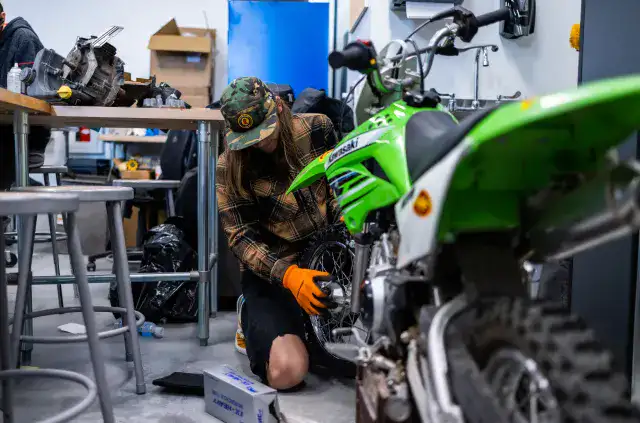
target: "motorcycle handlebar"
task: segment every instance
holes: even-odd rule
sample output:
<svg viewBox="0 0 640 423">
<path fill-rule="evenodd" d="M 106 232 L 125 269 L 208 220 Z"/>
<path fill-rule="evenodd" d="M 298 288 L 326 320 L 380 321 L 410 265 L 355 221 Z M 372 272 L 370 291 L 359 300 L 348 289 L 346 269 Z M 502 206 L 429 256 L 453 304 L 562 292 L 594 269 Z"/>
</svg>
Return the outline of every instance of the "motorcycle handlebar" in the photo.
<svg viewBox="0 0 640 423">
<path fill-rule="evenodd" d="M 510 18 L 511 12 L 509 8 L 505 7 L 493 12 L 482 15 L 476 17 L 478 28 L 488 26 L 498 22 L 506 21 Z"/>
<path fill-rule="evenodd" d="M 340 51 L 334 51 L 329 55 L 328 59 L 330 66 L 334 69 L 339 69 L 343 67 L 356 71 L 366 69 L 371 66 L 370 62 L 371 58 L 367 47 L 361 42 L 355 42 L 346 46 L 344 50 Z"/>
</svg>

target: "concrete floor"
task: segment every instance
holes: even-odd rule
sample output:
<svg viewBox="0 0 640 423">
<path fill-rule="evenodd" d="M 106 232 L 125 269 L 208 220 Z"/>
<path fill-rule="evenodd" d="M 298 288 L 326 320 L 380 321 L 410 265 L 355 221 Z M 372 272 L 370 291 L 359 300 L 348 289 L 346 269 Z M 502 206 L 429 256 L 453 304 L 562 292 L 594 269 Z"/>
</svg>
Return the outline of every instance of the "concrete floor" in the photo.
<svg viewBox="0 0 640 423">
<path fill-rule="evenodd" d="M 187 423 L 220 421 L 205 413 L 203 398 L 166 394 L 151 384 L 152 380 L 179 371 L 196 373 L 219 364 L 228 364 L 251 376 L 247 358 L 235 352 L 233 345 L 236 324 L 235 313 L 222 313 L 219 317 L 210 321 L 210 347 L 200 347 L 196 337 L 195 325 L 171 325 L 166 327 L 164 339 L 141 338 L 142 356 L 147 384 L 147 395 L 136 396 L 133 377 L 124 360 L 124 347 L 122 338 L 118 337 L 102 341 L 107 363 L 107 370 L 117 421 L 121 423 Z M 320 422 L 345 423 L 354 421 L 355 394 L 352 381 L 324 380 L 316 376 L 308 376 L 306 389 L 299 393 L 279 395 L 281 408 L 289 423 L 305 423 Z M 82 394 L 82 388 L 69 383 L 43 379 L 21 381 L 16 388 L 17 423 L 28 422 L 43 418 L 78 401 Z M 35 345 L 31 364 L 36 367 L 65 369 L 92 376 L 87 347 L 84 343 L 65 345 Z M 59 325 L 70 322 L 82 323 L 81 315 L 75 314 L 39 318 L 35 320 L 35 334 L 55 334 Z M 57 306 L 56 286 L 36 286 L 34 290 L 34 308 L 38 310 Z M 34 258 L 33 269 L 36 275 L 54 275 L 50 254 L 40 246 Z M 107 305 L 108 285 L 92 285 L 95 305 Z M 96 403 L 88 412 L 80 416 L 76 421 L 86 423 L 103 422 Z M 102 312 L 98 316 L 99 328 L 108 328 L 114 323 L 114 316 Z M 64 286 L 65 305 L 76 304 L 71 286 Z M 69 274 L 68 256 L 61 256 L 62 274 Z M 111 264 L 106 261 L 98 264 L 98 271 L 111 269 Z M 15 287 L 10 287 L 10 306 L 12 310 L 15 295 Z"/>
</svg>

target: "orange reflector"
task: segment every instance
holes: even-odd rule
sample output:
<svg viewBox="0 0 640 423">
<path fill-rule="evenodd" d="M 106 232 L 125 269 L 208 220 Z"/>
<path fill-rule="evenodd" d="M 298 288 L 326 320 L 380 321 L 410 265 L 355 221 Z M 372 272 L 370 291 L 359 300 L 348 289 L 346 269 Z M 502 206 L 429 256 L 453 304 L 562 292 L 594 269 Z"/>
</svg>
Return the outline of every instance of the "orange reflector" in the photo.
<svg viewBox="0 0 640 423">
<path fill-rule="evenodd" d="M 322 163 L 326 158 L 333 150 L 334 149 L 331 149 L 322 154 L 319 158 L 319 162 Z"/>
<path fill-rule="evenodd" d="M 426 217 L 431 213 L 432 209 L 432 202 L 431 198 L 426 190 L 422 190 L 419 194 L 414 202 L 413 207 L 415 213 L 420 217 Z"/>
<path fill-rule="evenodd" d="M 340 219 L 340 222 L 344 223 L 344 216 L 340 216 L 339 221 Z"/>
</svg>

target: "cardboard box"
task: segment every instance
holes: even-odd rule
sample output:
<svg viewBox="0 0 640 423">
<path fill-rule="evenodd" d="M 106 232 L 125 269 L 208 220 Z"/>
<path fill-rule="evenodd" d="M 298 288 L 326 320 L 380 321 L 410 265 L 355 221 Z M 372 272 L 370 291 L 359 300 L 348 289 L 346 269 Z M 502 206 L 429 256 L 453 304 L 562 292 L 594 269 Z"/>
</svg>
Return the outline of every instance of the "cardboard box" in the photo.
<svg viewBox="0 0 640 423">
<path fill-rule="evenodd" d="M 205 408 L 206 412 L 226 423 L 277 423 L 283 421 L 279 409 L 277 397 L 277 391 L 265 385 L 254 381 L 227 365 L 221 365 L 210 371 L 204 371 L 205 401 Z"/>
<path fill-rule="evenodd" d="M 152 179 L 152 170 L 139 170 L 131 171 L 127 170 L 125 171 L 120 171 L 121 179 L 136 180 L 148 180 Z"/>
<path fill-rule="evenodd" d="M 123 218 L 123 225 L 125 236 L 125 242 L 127 248 L 133 248 L 137 247 L 138 216 L 139 212 L 139 207 L 132 207 L 132 213 L 130 218 Z"/>
<path fill-rule="evenodd" d="M 209 95 L 203 96 L 190 96 L 184 95 L 180 98 L 183 100 L 192 107 L 197 108 L 204 108 L 211 104 L 210 97 Z"/>
<path fill-rule="evenodd" d="M 151 51 L 151 75 L 155 75 L 158 82 L 165 82 L 182 92 L 184 96 L 206 96 L 205 106 L 210 104 L 210 94 L 213 81 L 213 54 L 215 43 L 215 30 L 209 30 L 201 28 L 193 28 L 179 27 L 174 18 L 151 37 L 148 47 Z"/>
</svg>

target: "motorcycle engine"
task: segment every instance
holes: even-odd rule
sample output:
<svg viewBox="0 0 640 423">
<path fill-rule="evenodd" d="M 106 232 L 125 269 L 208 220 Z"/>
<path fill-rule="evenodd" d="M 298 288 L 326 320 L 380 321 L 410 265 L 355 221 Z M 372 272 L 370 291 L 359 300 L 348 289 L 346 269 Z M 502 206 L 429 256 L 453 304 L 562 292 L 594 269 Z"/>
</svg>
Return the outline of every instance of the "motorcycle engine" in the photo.
<svg viewBox="0 0 640 423">
<path fill-rule="evenodd" d="M 397 238 L 397 234 L 393 232 L 383 234 L 378 241 L 373 244 L 370 257 L 370 265 L 367 271 L 367 276 L 361 288 L 361 294 L 362 308 L 361 317 L 365 326 L 374 335 L 381 335 L 385 333 L 387 328 L 385 314 L 387 308 L 386 299 L 392 297 L 391 292 L 394 288 L 387 280 L 396 273 L 395 265 L 396 255 L 395 257 L 396 246 L 394 242 Z"/>
<path fill-rule="evenodd" d="M 116 48 L 107 42 L 121 31 L 122 27 L 112 27 L 100 36 L 87 38 L 78 38 L 74 47 L 66 58 L 49 49 L 43 49 L 37 54 L 32 68 L 23 69 L 22 81 L 26 86 L 28 95 L 54 103 L 78 105 L 111 106 L 121 92 L 124 81 L 124 63 L 116 54 Z"/>
</svg>

